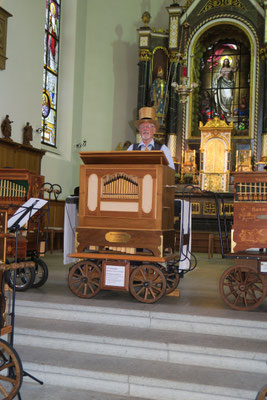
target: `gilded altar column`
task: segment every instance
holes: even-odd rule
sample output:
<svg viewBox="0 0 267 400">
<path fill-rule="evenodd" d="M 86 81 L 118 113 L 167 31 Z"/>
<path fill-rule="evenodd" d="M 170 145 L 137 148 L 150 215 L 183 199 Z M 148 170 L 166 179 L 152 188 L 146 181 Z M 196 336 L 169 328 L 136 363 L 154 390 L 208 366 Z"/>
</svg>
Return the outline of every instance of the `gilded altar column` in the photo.
<svg viewBox="0 0 267 400">
<path fill-rule="evenodd" d="M 167 8 L 169 15 L 169 51 L 170 73 L 169 100 L 169 123 L 168 146 L 172 156 L 175 162 L 177 162 L 177 138 L 178 116 L 179 103 L 175 88 L 171 86 L 171 82 L 178 82 L 179 70 L 178 64 L 179 62 L 180 56 L 178 48 L 179 48 L 179 35 L 180 17 L 184 9 L 179 4 L 175 3 L 168 7 Z"/>
<path fill-rule="evenodd" d="M 265 20 L 264 41 L 264 46 L 261 50 L 261 55 L 264 60 L 264 102 L 263 121 L 263 131 L 262 136 L 261 157 L 261 163 L 267 163 L 267 0 L 265 0 L 264 3 Z"/>
<path fill-rule="evenodd" d="M 150 44 L 151 34 L 151 28 L 147 27 L 151 17 L 147 11 L 142 14 L 142 19 L 144 26 L 138 29 L 139 37 L 139 63 L 138 88 L 137 111 L 137 118 L 138 116 L 138 112 L 140 108 L 148 105 L 149 85 L 150 64 L 151 58 Z M 139 133 L 137 131 L 136 136 L 136 140 L 138 144 L 141 138 Z"/>
</svg>

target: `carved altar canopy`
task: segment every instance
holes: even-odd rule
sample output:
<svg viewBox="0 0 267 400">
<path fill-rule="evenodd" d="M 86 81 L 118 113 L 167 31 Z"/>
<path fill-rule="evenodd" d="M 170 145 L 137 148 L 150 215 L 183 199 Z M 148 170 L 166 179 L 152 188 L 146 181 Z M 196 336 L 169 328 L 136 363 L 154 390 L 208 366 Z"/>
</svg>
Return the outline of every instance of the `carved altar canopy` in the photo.
<svg viewBox="0 0 267 400">
<path fill-rule="evenodd" d="M 202 190 L 209 190 L 217 192 L 229 192 L 230 163 L 231 149 L 231 132 L 233 129 L 233 123 L 227 124 L 225 121 L 221 120 L 216 116 L 213 120 L 210 120 L 205 126 L 201 121 L 199 128 L 201 132 L 201 145 L 200 150 L 201 154 L 200 165 L 200 185 Z"/>
</svg>

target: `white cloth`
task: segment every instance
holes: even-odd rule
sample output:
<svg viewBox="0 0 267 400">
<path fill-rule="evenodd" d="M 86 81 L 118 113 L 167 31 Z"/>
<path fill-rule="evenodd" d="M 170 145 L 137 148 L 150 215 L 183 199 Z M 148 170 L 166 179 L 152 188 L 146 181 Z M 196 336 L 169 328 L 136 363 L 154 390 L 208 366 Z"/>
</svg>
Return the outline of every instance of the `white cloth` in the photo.
<svg viewBox="0 0 267 400">
<path fill-rule="evenodd" d="M 169 148 L 165 145 L 163 144 L 161 148 L 161 151 L 163 151 L 167 159 L 170 168 L 175 169 L 174 163 Z M 138 145 L 138 146 L 142 152 L 143 151 L 146 149 L 147 146 L 148 150 L 152 150 L 154 147 L 154 139 L 152 139 L 152 140 L 146 147 L 142 140 Z M 128 151 L 132 151 L 134 146 L 133 144 L 129 146 Z"/>
<path fill-rule="evenodd" d="M 68 255 L 75 252 L 75 234 L 76 228 L 78 224 L 78 205 L 79 197 L 75 196 L 70 196 L 66 198 L 65 206 L 64 221 L 64 258 L 63 260 L 64 264 L 74 263 L 78 261 L 78 259 L 72 258 Z"/>
<path fill-rule="evenodd" d="M 180 248 L 179 250 L 180 254 L 179 269 L 182 270 L 187 270 L 190 268 L 191 250 L 191 245 L 192 239 L 191 235 L 192 229 L 192 216 L 191 203 L 187 201 L 183 200 L 175 199 L 175 202 L 181 202 L 180 228 Z M 187 235 L 185 234 L 189 234 L 189 238 L 188 245 L 182 245 L 182 234 Z"/>
</svg>

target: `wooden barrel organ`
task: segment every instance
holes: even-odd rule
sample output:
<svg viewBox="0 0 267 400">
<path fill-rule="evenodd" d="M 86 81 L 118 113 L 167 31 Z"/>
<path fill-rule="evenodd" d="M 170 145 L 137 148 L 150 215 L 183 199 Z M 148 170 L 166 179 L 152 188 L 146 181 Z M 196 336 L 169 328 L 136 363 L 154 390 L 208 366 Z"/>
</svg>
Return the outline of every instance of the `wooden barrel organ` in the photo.
<svg viewBox="0 0 267 400">
<path fill-rule="evenodd" d="M 85 152 L 79 153 L 84 163 L 80 170 L 80 189 L 78 226 L 76 230 L 77 252 L 69 255 L 82 260 L 72 266 L 69 272 L 69 287 L 74 294 L 83 298 L 90 298 L 94 296 L 101 290 L 112 290 L 129 291 L 139 301 L 145 303 L 153 303 L 176 289 L 180 278 L 177 267 L 168 266 L 170 262 L 175 262 L 175 233 L 173 221 L 174 217 L 174 170 L 168 167 L 168 163 L 162 151 L 143 151 L 121 152 Z"/>
<path fill-rule="evenodd" d="M 266 296 L 267 290 L 267 254 L 266 250 L 267 246 L 267 172 L 239 172 L 234 174 L 234 222 L 232 232 L 232 254 L 226 256 L 235 260 L 235 265 L 228 268 L 223 274 L 220 280 L 220 292 L 223 299 L 231 308 L 238 310 L 249 310 L 257 308 L 262 302 Z"/>
<path fill-rule="evenodd" d="M 80 176 L 79 220 L 77 231 L 78 252 L 95 249 L 129 253 L 134 254 L 140 249 L 145 249 L 155 256 L 162 256 L 167 249 L 174 250 L 174 229 L 173 225 L 174 205 L 174 171 L 168 167 L 163 152 L 159 151 L 147 152 L 134 152 L 80 153 L 84 163 L 81 167 Z"/>
<path fill-rule="evenodd" d="M 44 177 L 36 173 L 26 169 L 4 168 L 0 168 L 0 210 L 7 210 L 8 217 L 14 214 L 18 207 L 23 204 L 32 197 L 39 198 L 43 198 L 43 193 L 41 189 L 44 182 Z M 38 216 L 34 215 L 29 221 L 26 233 L 20 233 L 18 243 L 18 258 L 25 258 L 27 251 L 35 251 L 40 252 L 44 251 L 39 247 L 44 247 L 44 243 L 40 241 L 37 245 Z M 8 237 L 6 245 L 6 257 L 14 257 L 15 253 L 15 239 L 9 238 Z"/>
</svg>

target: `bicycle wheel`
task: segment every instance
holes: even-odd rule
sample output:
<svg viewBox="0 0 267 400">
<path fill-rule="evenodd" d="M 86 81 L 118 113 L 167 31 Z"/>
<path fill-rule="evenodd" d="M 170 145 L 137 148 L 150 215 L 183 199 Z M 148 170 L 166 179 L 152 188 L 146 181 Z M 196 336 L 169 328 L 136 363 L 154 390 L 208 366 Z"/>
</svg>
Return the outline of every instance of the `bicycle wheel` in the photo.
<svg viewBox="0 0 267 400">
<path fill-rule="evenodd" d="M 44 285 L 48 278 L 48 268 L 45 262 L 39 258 L 34 258 L 33 260 L 35 264 L 34 271 L 35 274 L 34 281 L 32 284 L 33 289 L 34 288 L 38 288 Z"/>
<path fill-rule="evenodd" d="M 35 277 L 35 272 L 33 267 L 24 267 L 22 268 L 18 268 L 15 270 L 16 276 L 16 285 L 15 287 L 16 291 L 25 291 L 31 287 L 34 281 Z M 13 290 L 14 286 L 14 270 L 8 270 L 6 273 L 6 281 Z"/>
<path fill-rule="evenodd" d="M 0 400 L 10 400 L 14 398 L 18 393 L 22 383 L 23 375 L 23 370 L 21 361 L 19 356 L 13 347 L 7 342 L 0 338 Z"/>
</svg>

